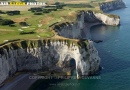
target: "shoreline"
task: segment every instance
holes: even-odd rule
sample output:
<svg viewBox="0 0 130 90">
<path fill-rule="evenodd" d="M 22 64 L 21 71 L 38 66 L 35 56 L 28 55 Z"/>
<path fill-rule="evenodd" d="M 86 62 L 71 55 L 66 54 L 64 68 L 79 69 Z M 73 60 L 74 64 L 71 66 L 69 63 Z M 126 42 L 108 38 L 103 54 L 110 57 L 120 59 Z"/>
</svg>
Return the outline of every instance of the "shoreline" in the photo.
<svg viewBox="0 0 130 90">
<path fill-rule="evenodd" d="M 28 90 L 28 89 L 31 85 L 37 81 L 37 79 L 31 79 L 33 80 L 29 79 L 30 74 L 22 74 L 20 75 L 15 78 L 10 82 L 4 84 L 0 89 L 1 90 L 24 90 L 22 89 L 27 90 Z M 90 38 L 91 36 L 90 31 L 92 27 L 97 25 L 101 25 L 103 23 L 96 22 L 98 23 L 84 23 L 84 27 L 82 31 L 81 35 L 84 39 L 84 37 L 89 40 L 92 38 Z"/>
<path fill-rule="evenodd" d="M 29 79 L 29 76 L 32 74 L 20 74 L 20 75 L 16 77 L 10 82 L 4 84 L 0 89 L 1 90 L 24 90 L 22 89 L 27 90 L 28 90 L 31 85 L 32 87 L 33 83 L 34 83 L 38 80 L 36 79 Z M 85 23 L 84 25 L 83 32 L 82 33 L 86 36 L 91 35 L 90 32 L 91 27 L 96 26 L 94 25 L 99 25 L 102 23 Z"/>
<path fill-rule="evenodd" d="M 103 23 L 96 22 L 98 23 L 85 23 L 84 26 L 83 30 L 81 34 L 82 37 L 83 35 L 83 38 L 90 40 L 91 35 L 90 32 L 90 31 L 92 27 L 97 25 L 101 25 Z"/>
<path fill-rule="evenodd" d="M 31 76 L 31 74 L 22 74 L 16 77 L 11 81 L 7 83 L 4 84 L 0 89 L 1 90 L 28 90 L 28 88 L 38 79 L 29 79 L 29 76 Z"/>
</svg>

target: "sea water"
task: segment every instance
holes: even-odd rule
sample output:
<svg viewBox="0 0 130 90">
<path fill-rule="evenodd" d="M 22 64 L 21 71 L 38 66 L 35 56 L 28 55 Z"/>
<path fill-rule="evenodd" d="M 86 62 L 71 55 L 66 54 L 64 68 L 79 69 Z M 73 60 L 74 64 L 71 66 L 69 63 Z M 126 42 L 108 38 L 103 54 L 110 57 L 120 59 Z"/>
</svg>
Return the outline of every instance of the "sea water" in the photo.
<svg viewBox="0 0 130 90">
<path fill-rule="evenodd" d="M 100 25 L 92 27 L 90 32 L 91 34 L 91 39 L 98 40 L 103 40 L 103 42 L 99 43 L 94 43 L 94 44 L 98 51 L 101 58 L 101 65 L 103 68 L 103 70 L 94 78 L 89 78 L 81 80 L 72 79 L 68 80 L 64 80 L 59 82 L 54 83 L 56 84 L 51 84 L 45 89 L 48 90 L 130 90 L 130 1 L 128 0 L 124 0 L 126 3 L 127 8 L 123 9 L 121 9 L 109 12 L 107 13 L 115 14 L 119 15 L 121 19 L 120 26 L 108 26 Z M 44 90 L 42 87 L 43 82 L 37 90 Z"/>
</svg>

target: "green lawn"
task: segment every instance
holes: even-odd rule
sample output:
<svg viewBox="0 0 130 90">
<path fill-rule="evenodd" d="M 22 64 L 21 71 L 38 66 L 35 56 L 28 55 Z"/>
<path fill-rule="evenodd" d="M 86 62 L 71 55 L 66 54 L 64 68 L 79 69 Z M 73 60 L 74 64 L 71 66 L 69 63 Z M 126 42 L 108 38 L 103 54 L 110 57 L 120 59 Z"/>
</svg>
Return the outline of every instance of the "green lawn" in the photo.
<svg viewBox="0 0 130 90">
<path fill-rule="evenodd" d="M 49 26 L 56 22 L 68 21 L 72 21 L 75 20 L 75 15 L 68 16 L 66 16 L 72 12 L 72 14 L 75 14 L 75 11 L 80 9 L 82 8 L 72 8 L 70 11 L 67 7 L 63 10 L 53 11 L 49 13 L 41 15 L 34 15 L 32 12 L 28 11 L 23 11 L 22 10 L 21 15 L 8 16 L 9 15 L 3 14 L 1 15 L 3 18 L 15 20 L 16 22 L 14 27 L 8 26 L 9 25 L 4 26 L 0 26 L 0 43 L 1 43 L 5 40 L 20 39 L 33 38 L 37 38 L 37 34 L 38 35 L 41 37 L 49 37 L 53 36 L 53 33 L 49 30 Z M 23 17 L 29 17 L 26 20 L 26 21 L 30 26 L 27 28 L 23 28 L 23 26 L 20 26 L 18 22 L 20 21 L 17 21 L 21 18 L 25 18 Z M 37 33 L 34 34 L 29 34 L 21 35 L 18 33 L 22 32 L 19 30 L 22 30 L 26 32 L 27 31 L 33 31 Z M 38 28 L 38 24 L 43 24 L 39 27 Z M 37 31 L 40 30 L 40 32 Z"/>
<path fill-rule="evenodd" d="M 40 33 L 39 36 L 42 37 L 52 37 L 54 34 L 53 33 L 48 31 L 49 32 Z"/>
<path fill-rule="evenodd" d="M 53 34 L 51 30 L 49 30 L 49 26 L 57 22 L 67 22 L 71 21 L 71 22 L 76 20 L 76 11 L 79 10 L 97 10 L 97 8 L 71 8 L 66 6 L 66 7 L 63 8 L 65 9 L 60 9 L 56 11 L 52 11 L 49 13 L 43 13 L 43 15 L 35 15 L 30 11 L 21 11 L 21 14 L 19 15 L 10 16 L 6 14 L 0 14 L 1 17 L 5 19 L 10 19 L 16 22 L 13 27 L 7 25 L 5 26 L 1 26 L 0 24 L 0 43 L 3 43 L 4 40 L 20 39 L 33 38 L 38 38 L 39 36 L 42 37 L 47 38 L 45 37 L 50 37 L 54 36 L 54 32 Z M 20 35 L 21 30 L 25 31 L 29 32 L 27 31 L 33 31 L 37 33 L 33 34 L 28 34 Z M 24 21 L 28 24 L 29 24 L 28 28 L 23 28 L 23 26 L 19 25 L 19 22 L 21 22 Z M 64 1 L 66 0 L 58 0 L 60 1 Z M 92 5 L 96 3 L 90 3 Z M 45 0 L 43 1 L 47 1 L 49 0 Z M 56 0 L 55 0 L 53 1 L 58 1 Z M 65 1 L 69 1 L 70 0 L 68 0 Z M 82 0 L 80 1 L 85 1 L 83 0 Z M 98 1 L 103 1 L 101 0 L 100 0 Z"/>
</svg>

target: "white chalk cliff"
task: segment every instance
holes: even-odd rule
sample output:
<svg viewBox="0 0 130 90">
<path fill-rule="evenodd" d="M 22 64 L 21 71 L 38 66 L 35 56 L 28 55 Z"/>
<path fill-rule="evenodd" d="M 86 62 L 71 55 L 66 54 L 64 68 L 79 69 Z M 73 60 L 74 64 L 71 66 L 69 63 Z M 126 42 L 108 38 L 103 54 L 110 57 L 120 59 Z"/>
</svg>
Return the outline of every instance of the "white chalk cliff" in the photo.
<svg viewBox="0 0 130 90">
<path fill-rule="evenodd" d="M 96 13 L 93 15 L 97 16 L 95 17 L 102 21 L 102 24 L 108 25 L 112 25 L 116 26 L 120 24 L 120 18 L 112 17 L 110 17 L 101 13 Z"/>
<path fill-rule="evenodd" d="M 58 35 L 68 38 L 81 39 L 83 38 L 81 33 L 83 33 L 83 30 L 86 24 L 84 23 L 99 23 L 97 24 L 101 23 L 99 24 L 111 25 L 116 26 L 120 24 L 120 17 L 116 15 L 108 15 L 104 13 L 100 12 L 96 12 L 89 10 L 87 11 L 79 11 L 79 15 L 78 13 L 77 18 L 75 22 L 69 22 L 59 23 L 53 26 L 53 30 L 55 30 L 58 34 Z"/>
<path fill-rule="evenodd" d="M 34 40 L 23 40 L 12 42 L 10 42 L 1 46 L 0 47 L 0 83 L 1 83 L 12 75 L 18 71 L 24 71 L 22 70 L 33 71 L 45 71 L 52 70 L 63 71 L 64 73 L 64 68 L 67 68 L 67 62 L 68 62 L 72 59 L 74 59 L 76 64 L 76 68 L 77 78 L 79 78 L 83 75 L 92 75 L 99 71 L 100 63 L 100 57 L 98 56 L 98 52 L 94 46 L 93 47 L 93 42 L 88 40 L 84 41 L 82 36 L 81 34 L 86 24 L 84 23 L 99 23 L 107 25 L 118 25 L 120 24 L 120 20 L 119 16 L 115 15 L 108 15 L 101 12 L 97 12 L 88 10 L 89 11 L 81 11 L 77 14 L 77 18 L 75 22 L 65 22 L 59 23 L 53 26 L 53 30 L 55 30 L 58 34 L 59 35 L 68 38 L 72 38 L 70 39 L 58 39 L 52 40 L 54 39 Z M 103 10 L 107 10 L 104 8 L 109 8 L 101 5 L 102 8 L 103 6 Z M 80 39 L 81 40 L 76 40 L 76 39 Z M 121 5 L 123 4 L 119 4 L 117 5 Z"/>
<path fill-rule="evenodd" d="M 67 65 L 66 63 L 72 59 L 74 59 L 76 64 L 76 68 L 77 78 L 80 78 L 80 76 L 85 75 L 90 75 L 94 74 L 99 70 L 100 64 L 100 59 L 98 55 L 98 53 L 96 49 L 93 45 L 93 42 L 91 41 L 82 41 L 64 40 L 30 40 L 28 41 L 23 41 L 11 43 L 7 44 L 0 48 L 0 83 L 1 83 L 6 79 L 13 74 L 18 71 L 26 70 L 30 71 L 33 70 L 37 71 L 39 70 L 43 71 L 54 70 L 58 70 L 62 71 L 64 67 L 65 69 Z"/>
</svg>

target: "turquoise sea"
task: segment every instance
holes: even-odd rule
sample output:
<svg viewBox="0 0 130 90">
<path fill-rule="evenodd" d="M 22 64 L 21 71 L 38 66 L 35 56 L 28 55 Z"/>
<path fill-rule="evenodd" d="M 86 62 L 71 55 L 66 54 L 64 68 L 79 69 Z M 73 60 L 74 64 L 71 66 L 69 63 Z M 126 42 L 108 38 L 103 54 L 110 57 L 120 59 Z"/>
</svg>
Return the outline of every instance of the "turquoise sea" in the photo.
<svg viewBox="0 0 130 90">
<path fill-rule="evenodd" d="M 128 0 L 124 0 L 126 3 L 127 8 L 123 9 L 121 9 L 109 12 L 108 13 L 116 14 L 120 16 L 121 20 L 121 25 L 117 27 L 115 26 L 107 26 L 101 25 L 95 26 L 91 28 L 91 38 L 94 39 L 103 40 L 103 42 L 94 44 L 98 51 L 101 58 L 101 65 L 104 69 L 102 70 L 98 76 L 94 76 L 98 78 L 99 79 L 93 79 L 75 80 L 77 79 L 71 80 L 65 80 L 61 81 L 58 83 L 54 83 L 49 86 L 46 90 L 130 90 L 130 1 Z M 38 90 L 43 90 L 45 89 L 41 87 L 47 84 L 43 83 L 41 83 L 37 89 Z"/>
</svg>

